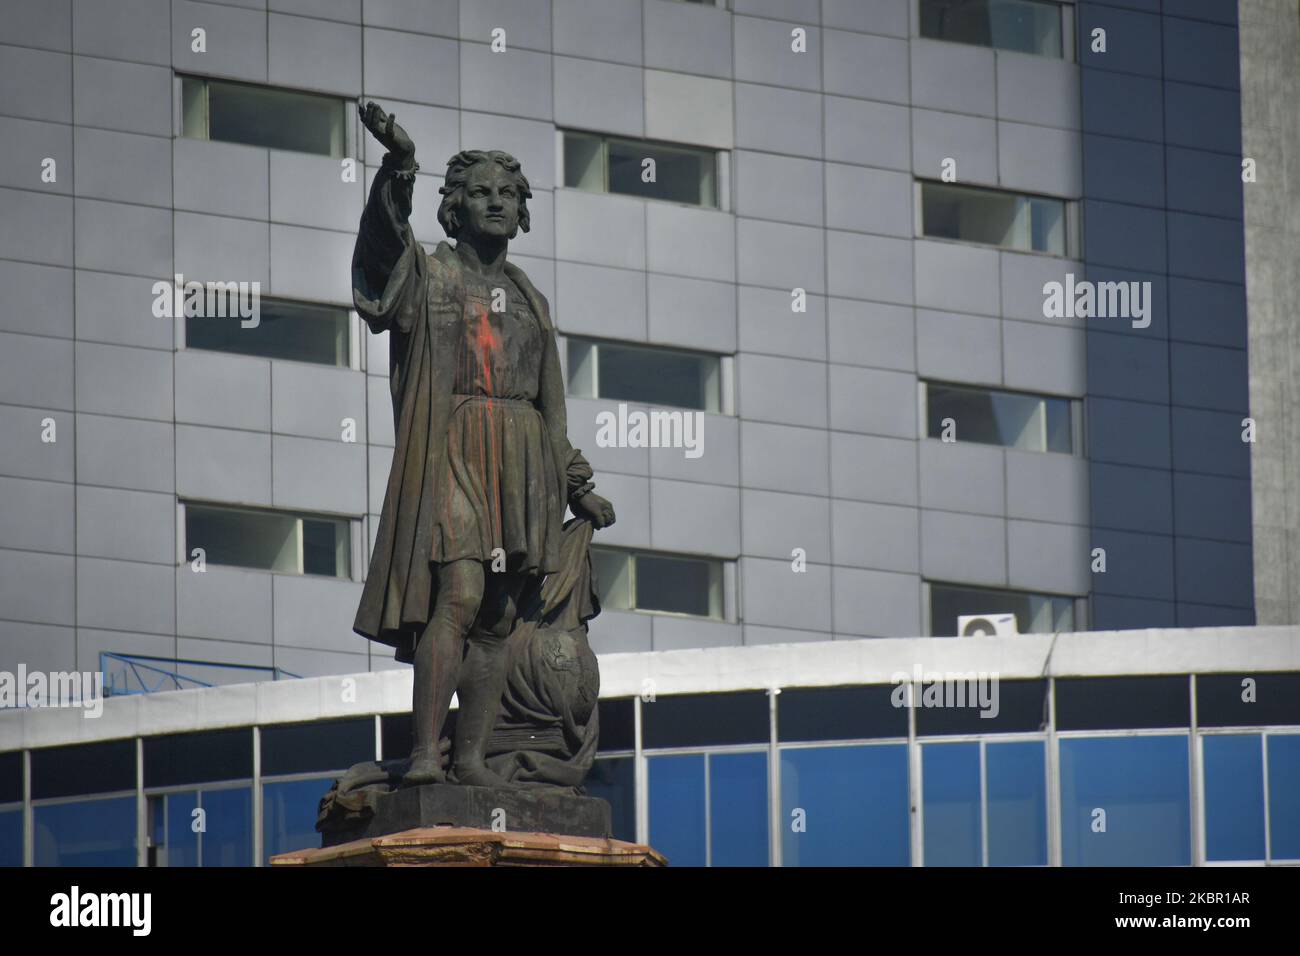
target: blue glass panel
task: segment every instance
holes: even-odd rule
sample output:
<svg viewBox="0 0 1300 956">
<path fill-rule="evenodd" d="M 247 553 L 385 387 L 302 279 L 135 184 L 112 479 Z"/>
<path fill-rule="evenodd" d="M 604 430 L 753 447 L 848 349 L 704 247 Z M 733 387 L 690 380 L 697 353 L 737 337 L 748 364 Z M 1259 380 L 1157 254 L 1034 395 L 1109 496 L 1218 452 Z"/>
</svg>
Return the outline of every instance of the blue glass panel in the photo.
<svg viewBox="0 0 1300 956">
<path fill-rule="evenodd" d="M 1207 860 L 1263 860 L 1265 855 L 1263 772 L 1263 751 L 1260 734 L 1224 736 L 1207 736 L 1203 739 L 1206 855 Z"/>
<path fill-rule="evenodd" d="M 18 808 L 9 810 L 0 811 L 0 867 L 22 867 L 23 854 L 22 809 Z"/>
<path fill-rule="evenodd" d="M 981 837 L 979 743 L 958 743 L 954 744 L 926 744 L 922 751 L 924 862 L 926 866 L 982 866 L 982 842 Z"/>
<path fill-rule="evenodd" d="M 1074 738 L 1060 741 L 1063 863 L 1072 866 L 1190 866 L 1190 823 L 1188 772 L 1188 738 L 1184 736 L 1146 736 L 1142 737 Z M 1105 832 L 1094 832 L 1095 809 L 1105 810 Z"/>
<path fill-rule="evenodd" d="M 1268 740 L 1269 803 L 1270 822 L 1270 850 L 1272 860 L 1300 860 L 1300 735 L 1269 735 Z"/>
<path fill-rule="evenodd" d="M 769 862 L 768 783 L 767 753 L 745 753 L 741 754 L 711 754 L 709 758 L 710 788 L 711 866 L 767 866 Z"/>
<path fill-rule="evenodd" d="M 166 799 L 166 866 L 171 867 L 194 867 L 199 865 L 199 835 L 194 829 L 196 820 L 194 812 L 198 805 L 197 794 L 194 790 L 181 793 L 167 794 Z"/>
<path fill-rule="evenodd" d="M 250 786 L 228 789 L 202 791 L 202 805 L 206 812 L 206 830 L 202 836 L 202 866 L 207 867 L 235 867 L 252 865 L 252 792 Z M 313 810 L 313 829 L 315 819 Z"/>
<path fill-rule="evenodd" d="M 36 866 L 136 866 L 136 801 L 134 796 L 34 807 L 34 861 Z"/>
<path fill-rule="evenodd" d="M 263 801 L 264 853 L 266 858 L 281 853 L 320 846 L 320 836 L 315 829 L 319 801 L 332 784 L 332 776 L 263 784 Z"/>
<path fill-rule="evenodd" d="M 704 866 L 706 862 L 706 847 L 704 785 L 705 762 L 703 755 L 685 755 L 648 758 L 649 822 L 650 845 L 667 857 L 672 866 Z"/>
<path fill-rule="evenodd" d="M 1045 866 L 1047 862 L 1047 805 L 1045 766 L 1045 744 L 1039 741 L 986 744 L 985 759 L 987 798 L 988 861 L 990 866 Z"/>
<path fill-rule="evenodd" d="M 583 784 L 587 795 L 604 799 L 610 803 L 611 809 L 612 835 L 616 839 L 634 842 L 636 837 L 634 758 L 630 757 L 597 759 Z"/>
<path fill-rule="evenodd" d="M 888 745 L 795 749 L 781 751 L 783 864 L 787 866 L 887 865 L 905 866 L 910 864 L 907 749 L 905 745 Z M 794 832 L 795 810 L 803 810 L 804 832 Z"/>
</svg>

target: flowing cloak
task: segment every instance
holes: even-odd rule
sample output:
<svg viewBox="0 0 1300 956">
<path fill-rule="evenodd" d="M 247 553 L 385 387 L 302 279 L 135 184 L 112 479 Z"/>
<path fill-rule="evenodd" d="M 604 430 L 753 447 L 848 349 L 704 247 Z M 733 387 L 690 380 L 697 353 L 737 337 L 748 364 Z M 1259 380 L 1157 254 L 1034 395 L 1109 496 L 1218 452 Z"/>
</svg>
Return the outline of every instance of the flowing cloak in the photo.
<svg viewBox="0 0 1300 956">
<path fill-rule="evenodd" d="M 361 220 L 352 263 L 353 300 L 357 311 L 374 333 L 389 331 L 390 387 L 394 415 L 395 449 L 373 551 L 353 627 L 360 635 L 395 648 L 398 661 L 412 661 L 414 642 L 429 618 L 436 571 L 430 561 L 436 518 L 443 507 L 436 478 L 444 464 L 457 357 L 463 352 L 465 294 L 461 261 L 450 244 L 441 241 L 430 256 L 416 240 L 409 223 L 414 178 L 413 157 L 398 158 L 389 153 L 377 173 Z M 570 496 L 590 488 L 591 466 L 568 442 L 564 387 L 555 334 L 547 302 L 522 271 L 507 261 L 505 271 L 523 293 L 542 330 L 544 343 L 536 405 L 542 416 L 559 478 Z"/>
</svg>

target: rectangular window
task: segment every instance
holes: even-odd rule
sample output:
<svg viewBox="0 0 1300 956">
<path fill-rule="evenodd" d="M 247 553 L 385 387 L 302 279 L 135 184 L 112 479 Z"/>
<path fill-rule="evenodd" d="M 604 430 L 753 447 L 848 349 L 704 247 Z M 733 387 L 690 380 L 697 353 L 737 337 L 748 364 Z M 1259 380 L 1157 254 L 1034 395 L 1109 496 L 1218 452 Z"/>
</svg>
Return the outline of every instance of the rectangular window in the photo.
<svg viewBox="0 0 1300 956">
<path fill-rule="evenodd" d="M 188 76 L 181 77 L 182 135 L 189 138 L 206 139 L 342 158 L 345 153 L 345 100 L 338 97 Z"/>
<path fill-rule="evenodd" d="M 275 855 L 314 846 L 320 842 L 320 835 L 315 828 L 317 810 L 322 794 L 328 791 L 338 774 L 316 777 L 267 782 L 262 787 L 263 801 L 262 817 L 264 862 Z M 345 768 L 336 768 L 340 774 Z"/>
<path fill-rule="evenodd" d="M 1018 633 L 1050 633 L 1074 630 L 1073 597 L 983 588 L 941 583 L 930 583 L 930 636 L 959 636 L 957 621 L 958 616 L 1015 614 Z"/>
<path fill-rule="evenodd" d="M 151 839 L 148 866 L 176 868 L 187 867 L 246 867 L 252 865 L 252 791 L 249 786 L 151 795 L 146 799 Z M 206 827 L 201 832 L 193 829 L 195 810 L 203 810 Z"/>
<path fill-rule="evenodd" d="M 767 753 L 716 753 L 652 756 L 647 759 L 649 824 L 652 844 L 676 866 L 766 866 L 769 862 L 768 828 Z"/>
<path fill-rule="evenodd" d="M 1206 735 L 1202 742 L 1204 792 L 1205 858 L 1209 861 L 1239 861 L 1265 859 L 1264 745 L 1260 734 L 1245 735 Z"/>
<path fill-rule="evenodd" d="M 136 797 L 132 795 L 102 799 L 33 806 L 34 828 L 34 864 L 39 867 L 133 867 L 137 865 L 136 836 Z"/>
<path fill-rule="evenodd" d="M 1060 824 L 1063 865 L 1102 867 L 1129 866 L 1187 866 L 1191 864 L 1189 771 L 1189 741 L 1187 735 L 1071 738 L 1060 740 Z M 1097 830 L 1098 809 L 1105 810 L 1105 833 Z"/>
<path fill-rule="evenodd" d="M 1061 4 L 1036 0 L 920 0 L 920 34 L 924 37 L 1060 58 L 1065 54 L 1063 23 L 1065 9 Z"/>
<path fill-rule="evenodd" d="M 0 807 L 0 868 L 19 867 L 23 865 L 24 846 L 23 825 L 23 811 L 21 806 Z"/>
<path fill-rule="evenodd" d="M 599 398 L 717 412 L 721 411 L 721 357 L 712 354 L 638 345 L 629 345 L 567 337 L 568 393 L 576 397 Z"/>
<path fill-rule="evenodd" d="M 1067 255 L 1067 228 L 1066 201 L 1051 197 L 1014 193 L 993 189 L 923 181 L 921 185 L 922 219 L 922 234 L 927 237 L 948 239 L 1061 256 Z"/>
<path fill-rule="evenodd" d="M 185 504 L 185 556 L 190 561 L 194 548 L 203 548 L 206 563 L 298 574 L 311 574 L 346 578 L 350 576 L 351 525 L 348 519 L 198 504 Z"/>
<path fill-rule="evenodd" d="M 1270 812 L 1270 856 L 1272 860 L 1300 860 L 1300 734 L 1286 734 L 1272 733 L 1267 735 L 1268 797 Z"/>
<path fill-rule="evenodd" d="M 1207 862 L 1295 862 L 1300 856 L 1300 733 L 1271 732 L 1262 734 L 1207 734 L 1202 737 L 1204 853 Z"/>
<path fill-rule="evenodd" d="M 950 441 L 989 444 L 1029 451 L 1072 453 L 1074 444 L 1070 399 L 1024 393 L 1009 392 L 973 386 L 960 386 L 927 382 L 925 386 L 927 429 L 927 437 Z"/>
<path fill-rule="evenodd" d="M 718 158 L 715 150 L 672 144 L 605 136 L 599 134 L 564 131 L 564 186 L 590 191 L 613 193 L 714 208 L 718 206 Z"/>
<path fill-rule="evenodd" d="M 246 328 L 237 311 L 226 310 L 232 317 L 186 316 L 186 347 L 276 359 L 299 361 L 338 367 L 350 367 L 350 314 L 345 307 L 262 299 L 259 304 L 259 322 Z"/>
<path fill-rule="evenodd" d="M 715 618 L 723 618 L 722 561 L 714 559 L 617 550 L 593 547 L 591 554 L 597 590 L 602 607 L 613 610 L 635 610 L 664 612 Z"/>
<path fill-rule="evenodd" d="M 909 835 L 908 750 L 906 743 L 879 745 L 795 748 L 781 747 L 781 820 L 806 819 L 806 829 L 798 832 L 788 824 L 782 828 L 783 866 L 910 866 L 911 850 Z"/>
</svg>

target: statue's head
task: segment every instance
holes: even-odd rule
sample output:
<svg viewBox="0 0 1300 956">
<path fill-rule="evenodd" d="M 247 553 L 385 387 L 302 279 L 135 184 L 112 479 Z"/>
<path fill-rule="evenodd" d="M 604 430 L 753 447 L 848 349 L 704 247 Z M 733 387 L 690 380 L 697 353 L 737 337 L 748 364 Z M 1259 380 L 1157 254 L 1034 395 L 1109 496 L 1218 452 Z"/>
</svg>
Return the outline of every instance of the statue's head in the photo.
<svg viewBox="0 0 1300 956">
<path fill-rule="evenodd" d="M 464 231 L 482 235 L 514 238 L 519 229 L 529 232 L 530 220 L 526 201 L 532 194 L 519 162 L 511 155 L 499 150 L 463 150 L 449 159 L 444 185 L 440 189 L 443 198 L 438 211 L 438 221 L 450 238 L 459 238 Z"/>
</svg>

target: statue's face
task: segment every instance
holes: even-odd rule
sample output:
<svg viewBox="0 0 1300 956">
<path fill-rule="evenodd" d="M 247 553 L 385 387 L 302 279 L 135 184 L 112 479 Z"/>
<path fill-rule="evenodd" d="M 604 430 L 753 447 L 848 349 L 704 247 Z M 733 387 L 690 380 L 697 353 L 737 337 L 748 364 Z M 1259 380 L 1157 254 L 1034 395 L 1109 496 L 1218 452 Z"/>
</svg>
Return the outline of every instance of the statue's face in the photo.
<svg viewBox="0 0 1300 956">
<path fill-rule="evenodd" d="M 495 163 L 478 163 L 468 171 L 464 191 L 464 198 L 459 216 L 461 231 L 489 236 L 511 238 L 516 235 L 519 225 L 519 190 L 514 176 Z"/>
</svg>

